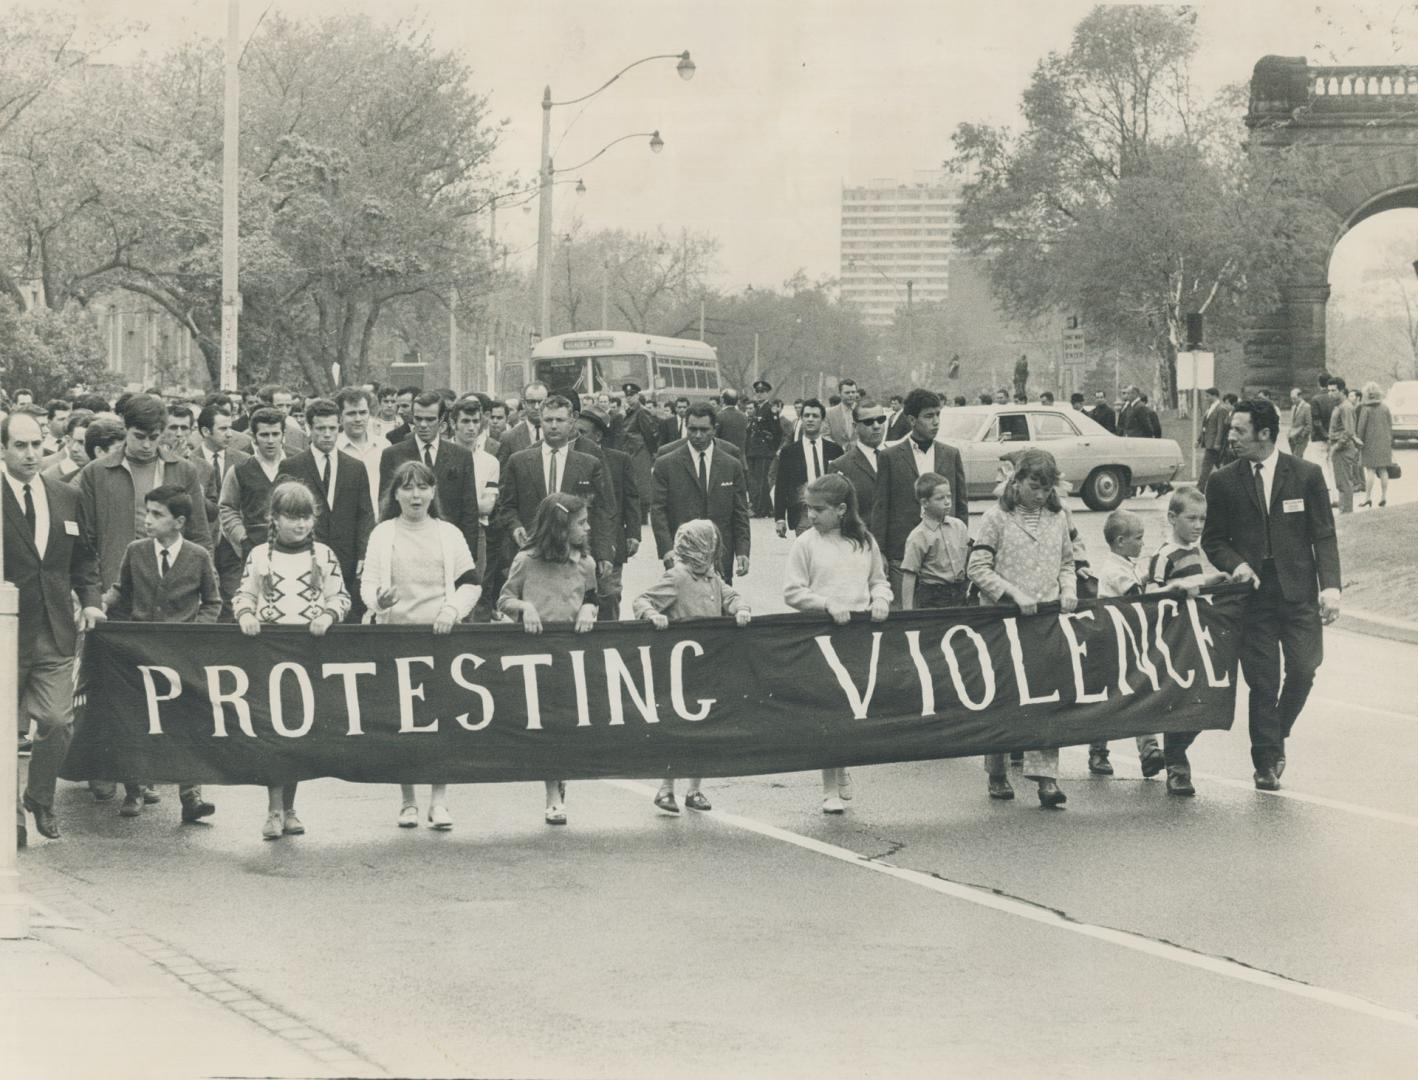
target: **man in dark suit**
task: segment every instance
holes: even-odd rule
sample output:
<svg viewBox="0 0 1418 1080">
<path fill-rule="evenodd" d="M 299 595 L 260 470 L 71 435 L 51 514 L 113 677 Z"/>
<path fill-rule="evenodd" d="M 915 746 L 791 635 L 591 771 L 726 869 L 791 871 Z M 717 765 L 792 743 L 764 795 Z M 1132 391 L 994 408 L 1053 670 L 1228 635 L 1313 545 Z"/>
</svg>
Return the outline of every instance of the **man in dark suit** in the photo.
<svg viewBox="0 0 1418 1080">
<path fill-rule="evenodd" d="M 722 406 L 716 414 L 716 431 L 717 437 L 736 446 L 741 459 L 746 459 L 749 430 L 748 416 L 738 408 L 738 395 L 733 389 L 726 389 L 720 394 Z"/>
<path fill-rule="evenodd" d="M 816 398 L 804 401 L 800 408 L 801 433 L 800 438 L 783 446 L 778 455 L 777 479 L 774 492 L 774 508 L 775 526 L 778 536 L 785 537 L 790 528 L 796 534 L 805 530 L 809 525 L 802 513 L 805 487 L 825 473 L 829 464 L 843 454 L 843 447 L 825 437 L 826 407 Z"/>
<path fill-rule="evenodd" d="M 1117 418 L 1112 407 L 1108 404 L 1105 392 L 1100 390 L 1095 392 L 1095 402 L 1087 412 L 1094 420 L 1110 432 L 1117 433 Z"/>
<path fill-rule="evenodd" d="M 879 460 L 878 476 L 869 526 L 888 563 L 894 607 L 900 608 L 901 565 L 907 537 L 920 521 L 920 506 L 915 494 L 915 481 L 924 472 L 934 472 L 949 480 L 953 502 L 953 515 L 968 525 L 969 516 L 965 472 L 961 456 L 953 447 L 934 441 L 939 429 L 941 404 L 938 395 L 917 387 L 909 392 L 903 404 L 903 414 L 910 418 L 911 426 L 907 437 L 883 452 Z"/>
<path fill-rule="evenodd" d="M 655 456 L 660 444 L 658 423 L 641 398 L 641 388 L 632 381 L 622 385 L 624 397 L 624 413 L 617 433 L 616 448 L 630 455 L 634 474 L 643 509 L 647 507 L 651 492 L 651 472 Z"/>
<path fill-rule="evenodd" d="M 1129 437 L 1153 438 L 1153 428 L 1150 410 L 1143 399 L 1138 386 L 1130 385 L 1124 388 L 1124 405 L 1117 415 L 1116 422 L 1116 431 L 1120 436 Z"/>
<path fill-rule="evenodd" d="M 661 446 L 667 443 L 686 438 L 685 420 L 690 404 L 688 397 L 677 397 L 674 402 L 672 414 L 659 422 L 659 442 Z"/>
<path fill-rule="evenodd" d="M 747 575 L 751 543 L 746 471 L 743 463 L 720 449 L 714 437 L 714 411 L 711 405 L 700 403 L 691 407 L 687 419 L 689 440 L 678 449 L 656 460 L 653 476 L 653 498 L 650 516 L 658 554 L 667 567 L 672 565 L 675 531 L 686 521 L 704 517 L 719 527 L 725 553 L 719 570 L 726 582 L 731 582 L 734 574 Z"/>
<path fill-rule="evenodd" d="M 522 401 L 523 418 L 514 425 L 508 427 L 503 435 L 497 438 L 499 445 L 496 455 L 501 466 L 505 469 L 507 462 L 513 454 L 537 445 L 542 441 L 541 426 L 541 409 L 548 396 L 548 388 L 540 382 L 531 382 L 524 387 Z"/>
<path fill-rule="evenodd" d="M 475 470 L 471 454 L 455 443 L 441 438 L 445 401 L 438 392 L 426 391 L 414 398 L 411 416 L 413 436 L 382 450 L 380 461 L 380 502 L 382 506 L 396 468 L 408 461 L 421 460 L 434 471 L 441 517 L 459 528 L 468 543 L 470 553 L 476 553 L 478 546 L 479 516 Z"/>
<path fill-rule="evenodd" d="M 315 495 L 320 511 L 316 519 L 315 538 L 330 547 L 337 557 L 352 604 L 345 622 L 359 623 L 365 610 L 359 591 L 359 577 L 369 536 L 375 524 L 375 516 L 370 497 L 370 487 L 363 463 L 350 455 L 337 452 L 335 446 L 341 431 L 341 409 L 335 401 L 316 397 L 307 402 L 306 411 L 310 448 L 296 456 L 282 459 L 278 474 L 302 480 Z"/>
<path fill-rule="evenodd" d="M 36 723 L 26 789 L 16 804 L 17 846 L 27 846 L 26 810 L 33 814 L 37 831 L 54 840 L 61 834 L 53 810 L 56 781 L 72 735 L 73 663 L 77 635 L 70 591 L 77 594 L 80 606 L 79 626 L 87 630 L 103 620 L 97 564 L 93 549 L 82 536 L 78 518 L 79 494 L 72 485 L 38 476 L 45 437 L 38 419 L 26 413 L 15 413 L 0 421 L 0 442 L 6 471 L 2 482 L 4 577 L 18 589 L 18 718 Z"/>
<path fill-rule="evenodd" d="M 1230 407 L 1222 400 L 1220 390 L 1212 386 L 1205 391 L 1206 410 L 1203 416 L 1197 445 L 1202 451 L 1202 461 L 1198 470 L 1197 489 L 1204 492 L 1210 475 L 1219 464 L 1221 455 L 1226 446 L 1230 424 Z"/>
<path fill-rule="evenodd" d="M 219 501 L 223 484 L 229 472 L 249 459 L 249 454 L 231 447 L 232 423 L 229 407 L 210 403 L 202 408 L 197 419 L 197 427 L 201 442 L 200 450 L 192 455 L 190 462 L 199 472 L 206 501 L 205 510 L 214 544 L 214 560 L 223 604 L 221 621 L 232 621 L 231 602 L 239 585 L 244 563 L 242 554 L 221 531 L 219 525 Z"/>
<path fill-rule="evenodd" d="M 1281 420 L 1270 400 L 1240 401 L 1232 411 L 1230 439 L 1238 459 L 1212 474 L 1207 491 L 1207 518 L 1200 544 L 1215 567 L 1252 586 L 1241 638 L 1240 662 L 1249 688 L 1249 724 L 1256 789 L 1274 792 L 1285 767 L 1285 741 L 1303 708 L 1323 654 L 1323 626 L 1334 621 L 1340 610 L 1341 568 L 1333 516 L 1321 468 L 1275 449 Z M 1196 733 L 1184 733 L 1174 750 L 1173 735 L 1167 735 L 1166 751 L 1169 769 L 1186 764 L 1185 749 Z"/>
<path fill-rule="evenodd" d="M 828 465 L 828 472 L 840 472 L 851 482 L 856 493 L 859 513 L 864 521 L 870 522 L 878 476 L 881 445 L 884 440 L 888 418 L 885 408 L 870 399 L 861 399 L 855 407 L 856 440 L 854 446 Z"/>
<path fill-rule="evenodd" d="M 541 443 L 510 456 L 500 478 L 498 499 L 494 515 L 505 536 L 509 537 L 516 550 L 527 544 L 538 507 L 549 492 L 562 492 L 583 498 L 589 504 L 590 546 L 600 574 L 607 574 L 613 565 L 615 501 L 602 459 L 569 447 L 573 426 L 571 401 L 558 395 L 541 402 Z"/>
<path fill-rule="evenodd" d="M 738 447 L 728 440 L 715 437 L 714 444 L 725 453 L 738 459 L 743 462 L 743 457 Z M 688 438 L 682 438 L 669 443 L 663 444 L 658 448 L 655 454 L 656 460 L 680 448 L 688 443 Z M 744 462 L 746 469 L 748 463 Z"/>
<path fill-rule="evenodd" d="M 600 459 L 605 469 L 614 503 L 611 515 L 613 550 L 610 572 L 598 580 L 599 620 L 619 620 L 622 592 L 622 574 L 624 563 L 638 551 L 642 532 L 643 515 L 631 468 L 630 458 L 624 452 L 604 446 L 604 439 L 611 429 L 611 418 L 607 413 L 594 406 L 582 411 L 576 421 L 577 432 L 576 449 Z"/>
</svg>

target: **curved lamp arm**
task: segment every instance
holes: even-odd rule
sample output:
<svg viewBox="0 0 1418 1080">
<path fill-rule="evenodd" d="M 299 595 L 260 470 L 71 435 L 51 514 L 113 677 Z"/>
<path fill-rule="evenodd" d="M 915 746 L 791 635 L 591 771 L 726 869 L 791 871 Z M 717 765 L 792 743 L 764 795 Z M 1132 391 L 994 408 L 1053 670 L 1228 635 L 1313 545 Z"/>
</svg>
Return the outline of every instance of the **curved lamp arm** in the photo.
<svg viewBox="0 0 1418 1080">
<path fill-rule="evenodd" d="M 596 160 L 611 148 L 624 141 L 635 138 L 647 137 L 651 140 L 650 145 L 652 152 L 658 153 L 662 149 L 664 144 L 657 130 L 652 132 L 643 132 L 626 134 L 612 141 L 591 157 L 574 166 L 554 169 L 553 172 L 577 172 Z"/>
<path fill-rule="evenodd" d="M 695 68 L 687 49 L 679 54 L 657 54 L 645 57 L 630 64 L 623 68 L 595 90 L 579 97 L 562 101 L 549 101 L 549 94 L 544 102 L 544 108 L 571 105 L 587 100 L 602 92 L 630 70 L 642 64 L 661 59 L 675 59 L 679 61 L 678 67 L 684 79 L 692 78 Z"/>
</svg>

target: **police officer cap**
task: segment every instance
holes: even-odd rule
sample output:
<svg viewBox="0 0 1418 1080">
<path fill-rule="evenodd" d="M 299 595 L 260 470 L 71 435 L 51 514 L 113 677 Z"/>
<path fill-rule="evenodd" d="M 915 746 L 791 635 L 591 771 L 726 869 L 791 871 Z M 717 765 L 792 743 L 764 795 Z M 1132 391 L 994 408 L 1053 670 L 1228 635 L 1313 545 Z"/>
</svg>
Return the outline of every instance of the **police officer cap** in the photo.
<svg viewBox="0 0 1418 1080">
<path fill-rule="evenodd" d="M 627 395 L 637 395 L 641 393 L 641 387 L 633 382 L 625 382 L 622 387 L 623 393 Z"/>
<path fill-rule="evenodd" d="M 772 390 L 772 385 L 765 380 L 760 379 L 754 382 L 752 386 L 753 390 L 757 392 L 768 392 Z"/>
<path fill-rule="evenodd" d="M 609 433 L 611 426 L 611 421 L 608 413 L 596 406 L 592 406 L 581 410 L 580 417 L 592 421 L 604 433 Z"/>
</svg>

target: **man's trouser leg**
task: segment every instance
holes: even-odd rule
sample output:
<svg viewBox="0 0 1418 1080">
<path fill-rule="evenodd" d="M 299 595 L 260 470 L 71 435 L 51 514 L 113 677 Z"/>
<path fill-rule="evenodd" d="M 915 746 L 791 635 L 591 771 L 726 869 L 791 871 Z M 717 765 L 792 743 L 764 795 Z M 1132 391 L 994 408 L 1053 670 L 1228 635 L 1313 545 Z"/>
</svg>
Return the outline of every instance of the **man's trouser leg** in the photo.
<svg viewBox="0 0 1418 1080">
<path fill-rule="evenodd" d="M 1208 480 L 1211 473 L 1215 468 L 1219 459 L 1219 452 L 1211 449 L 1204 449 L 1200 465 L 1197 482 L 1197 489 L 1204 492 Z"/>
<path fill-rule="evenodd" d="M 1341 513 L 1353 512 L 1355 492 L 1361 488 L 1361 483 L 1356 476 L 1359 455 L 1357 450 L 1352 449 L 1332 449 L 1331 454 L 1331 461 L 1336 488 L 1339 496 L 1339 508 Z"/>
<path fill-rule="evenodd" d="M 1284 756 L 1284 742 L 1307 699 L 1323 650 L 1322 632 L 1317 604 L 1297 607 L 1286 602 L 1273 572 L 1269 576 L 1262 572 L 1262 585 L 1248 602 L 1239 661 L 1249 689 L 1249 722 L 1253 764 L 1257 770 L 1274 766 L 1277 759 Z M 1282 656 L 1286 667 L 1283 686 L 1281 678 Z"/>
<path fill-rule="evenodd" d="M 21 662 L 18 671 L 19 677 L 18 716 L 34 721 L 36 730 L 23 797 L 52 811 L 58 775 L 72 738 L 73 658 L 60 654 L 46 630 L 37 642 L 29 659 Z M 24 824 L 24 811 L 17 797 L 17 822 Z"/>
<path fill-rule="evenodd" d="M 606 575 L 598 575 L 597 585 L 598 611 L 598 621 L 617 621 L 620 617 L 620 608 L 623 589 L 622 582 L 623 564 L 614 564 Z"/>
</svg>

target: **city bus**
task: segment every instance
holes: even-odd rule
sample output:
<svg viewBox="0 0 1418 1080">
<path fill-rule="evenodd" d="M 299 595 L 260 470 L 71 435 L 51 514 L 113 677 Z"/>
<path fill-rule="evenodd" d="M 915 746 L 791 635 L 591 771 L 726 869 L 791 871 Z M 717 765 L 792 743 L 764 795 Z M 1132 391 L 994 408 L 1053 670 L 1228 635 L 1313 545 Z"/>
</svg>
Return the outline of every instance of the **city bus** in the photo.
<svg viewBox="0 0 1418 1080">
<path fill-rule="evenodd" d="M 619 392 L 624 383 L 632 382 L 659 398 L 686 397 L 692 402 L 716 398 L 721 389 L 719 362 L 714 348 L 699 340 L 664 337 L 628 331 L 584 331 L 545 338 L 532 348 L 530 381 L 544 382 L 552 394 Z"/>
</svg>

